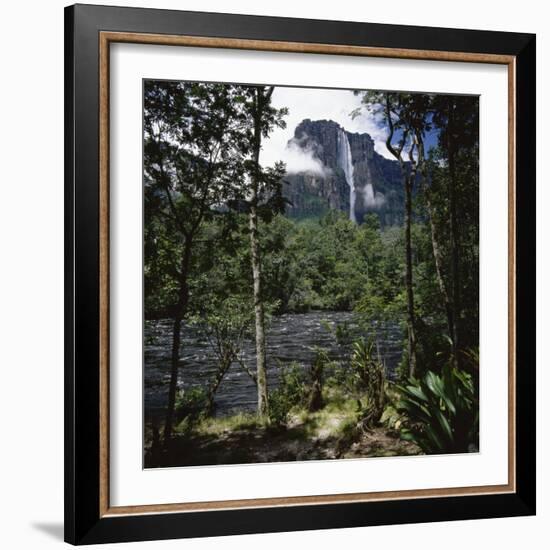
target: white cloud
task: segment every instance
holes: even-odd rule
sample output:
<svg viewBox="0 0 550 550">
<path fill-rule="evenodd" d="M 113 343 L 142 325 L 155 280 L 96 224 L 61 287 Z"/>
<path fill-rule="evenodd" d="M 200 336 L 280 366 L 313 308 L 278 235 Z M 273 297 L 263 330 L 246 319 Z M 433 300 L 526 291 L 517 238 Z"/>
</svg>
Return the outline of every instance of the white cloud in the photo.
<svg viewBox="0 0 550 550">
<path fill-rule="evenodd" d="M 322 163 L 314 154 L 313 150 L 309 149 L 303 149 L 298 142 L 291 141 L 285 149 L 283 159 L 286 164 L 287 172 L 291 174 L 307 172 L 323 177 L 324 177 L 332 171 Z"/>
<path fill-rule="evenodd" d="M 302 163 L 313 171 L 320 167 L 315 165 L 316 160 L 311 152 L 305 155 L 299 155 L 295 148 L 287 149 L 287 144 L 294 135 L 295 128 L 301 121 L 307 118 L 314 120 L 333 120 L 350 132 L 367 133 L 373 138 L 376 151 L 384 157 L 394 160 L 385 145 L 386 131 L 375 118 L 373 114 L 363 109 L 360 115 L 353 120 L 350 113 L 362 105 L 360 96 L 354 95 L 352 91 L 317 88 L 306 88 L 276 87 L 272 99 L 274 107 L 288 107 L 289 113 L 285 118 L 287 126 L 285 129 L 277 129 L 273 131 L 269 138 L 264 141 L 261 157 L 261 161 L 266 167 L 281 159 L 294 169 Z"/>
</svg>

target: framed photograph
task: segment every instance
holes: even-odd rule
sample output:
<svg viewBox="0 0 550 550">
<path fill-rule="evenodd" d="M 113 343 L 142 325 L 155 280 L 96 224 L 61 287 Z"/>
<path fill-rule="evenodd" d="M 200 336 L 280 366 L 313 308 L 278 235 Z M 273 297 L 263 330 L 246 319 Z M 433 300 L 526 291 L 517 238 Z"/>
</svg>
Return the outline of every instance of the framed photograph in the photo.
<svg viewBox="0 0 550 550">
<path fill-rule="evenodd" d="M 535 514 L 535 36 L 526 34 L 80 5 L 65 8 L 66 128 L 65 538 L 68 543 L 82 544 L 528 515 Z"/>
</svg>

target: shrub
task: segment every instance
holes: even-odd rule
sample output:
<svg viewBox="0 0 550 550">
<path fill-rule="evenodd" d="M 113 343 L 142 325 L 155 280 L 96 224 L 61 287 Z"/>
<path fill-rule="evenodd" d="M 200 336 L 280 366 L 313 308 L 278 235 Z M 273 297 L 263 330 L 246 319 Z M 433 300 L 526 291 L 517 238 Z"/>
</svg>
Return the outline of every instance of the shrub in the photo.
<svg viewBox="0 0 550 550">
<path fill-rule="evenodd" d="M 208 398 L 207 393 L 202 387 L 192 387 L 185 390 L 179 391 L 176 397 L 176 404 L 175 408 L 176 412 L 176 418 L 179 424 L 184 421 L 188 427 L 189 426 L 196 422 L 202 415 L 206 409 L 208 404 Z"/>
<path fill-rule="evenodd" d="M 297 363 L 292 363 L 290 366 L 282 368 L 278 387 L 270 392 L 269 397 L 269 420 L 271 424 L 277 427 L 282 427 L 288 422 L 289 414 L 293 407 L 303 404 L 307 393 L 307 388 L 302 371 Z"/>
<path fill-rule="evenodd" d="M 321 321 L 321 326 L 334 337 L 337 345 L 342 347 L 350 344 L 352 340 L 352 330 L 349 322 L 345 321 L 341 323 L 336 323 L 335 322 L 333 326 L 328 320 L 325 319 Z"/>
<path fill-rule="evenodd" d="M 270 425 L 277 427 L 282 427 L 286 425 L 292 405 L 282 390 L 279 387 L 270 393 L 269 398 L 269 410 L 268 414 Z"/>
<path fill-rule="evenodd" d="M 285 367 L 282 369 L 279 387 L 283 389 L 288 398 L 295 406 L 303 403 L 307 392 L 307 386 L 303 372 L 299 364 L 294 362 L 289 366 Z"/>
<path fill-rule="evenodd" d="M 396 407 L 398 411 L 405 412 L 411 421 L 411 427 L 401 429 L 401 438 L 415 442 L 427 454 L 470 452 L 478 448 L 479 428 L 479 421 L 475 386 L 472 375 L 446 364 L 440 376 L 429 370 L 420 380 L 411 380 L 408 386 L 397 386 L 401 395 Z"/>
<path fill-rule="evenodd" d="M 364 392 L 366 399 L 366 404 L 362 404 L 362 409 L 361 414 L 363 425 L 369 428 L 379 420 L 384 409 L 385 399 L 385 377 L 384 368 L 380 360 L 375 356 L 374 343 L 372 340 L 368 341 L 362 339 L 354 342 L 350 364 L 355 377 L 357 386 L 360 391 Z"/>
<path fill-rule="evenodd" d="M 309 398 L 308 408 L 311 413 L 321 409 L 324 406 L 322 393 L 324 380 L 324 373 L 325 367 L 330 361 L 327 352 L 319 347 L 316 351 L 316 355 L 310 370 L 311 386 Z"/>
<path fill-rule="evenodd" d="M 390 404 L 385 407 L 383 412 L 380 418 L 380 423 L 392 432 L 399 431 L 403 424 L 406 417 L 396 409 L 393 405 Z"/>
</svg>

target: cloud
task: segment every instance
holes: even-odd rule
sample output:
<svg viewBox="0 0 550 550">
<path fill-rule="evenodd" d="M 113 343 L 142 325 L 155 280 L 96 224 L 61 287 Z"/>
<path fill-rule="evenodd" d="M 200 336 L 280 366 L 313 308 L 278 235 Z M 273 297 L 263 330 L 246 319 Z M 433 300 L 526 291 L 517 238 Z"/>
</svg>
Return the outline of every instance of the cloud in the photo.
<svg viewBox="0 0 550 550">
<path fill-rule="evenodd" d="M 325 177 L 331 173 L 331 170 L 327 167 L 314 155 L 314 151 L 310 148 L 302 148 L 299 142 L 291 140 L 285 149 L 283 159 L 286 164 L 287 173 L 292 174 L 307 172 L 321 177 Z"/>
<path fill-rule="evenodd" d="M 395 158 L 389 151 L 386 146 L 386 142 L 388 131 L 380 115 L 376 115 L 364 108 L 360 110 L 360 114 L 354 118 L 352 122 L 353 130 L 348 130 L 360 133 L 368 133 L 374 141 L 374 148 L 377 153 L 386 158 L 391 160 L 395 160 Z"/>
<path fill-rule="evenodd" d="M 361 97 L 355 95 L 349 90 L 313 88 L 276 87 L 272 99 L 273 105 L 278 108 L 287 107 L 289 112 L 285 118 L 286 128 L 277 128 L 270 135 L 268 139 L 264 140 L 260 161 L 265 166 L 270 166 L 281 159 L 295 170 L 302 165 L 309 167 L 312 171 L 319 170 L 319 164 L 312 154 L 300 155 L 294 148 L 287 149 L 287 144 L 294 136 L 294 131 L 297 125 L 304 119 L 308 118 L 312 120 L 330 119 L 338 123 L 349 132 L 368 133 L 373 138 L 376 151 L 384 157 L 394 160 L 385 145 L 386 135 L 386 130 L 381 121 L 376 120 L 373 114 L 363 109 L 360 115 L 352 119 L 351 113 L 361 106 Z"/>
</svg>

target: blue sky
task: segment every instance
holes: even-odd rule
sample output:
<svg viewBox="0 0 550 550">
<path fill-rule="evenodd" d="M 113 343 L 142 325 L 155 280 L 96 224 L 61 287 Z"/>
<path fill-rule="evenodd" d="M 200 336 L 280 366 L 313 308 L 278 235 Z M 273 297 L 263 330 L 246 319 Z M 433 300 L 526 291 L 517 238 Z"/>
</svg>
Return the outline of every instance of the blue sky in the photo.
<svg viewBox="0 0 550 550">
<path fill-rule="evenodd" d="M 361 115 L 355 118 L 351 118 L 351 112 L 361 105 L 361 98 L 348 90 L 340 90 L 316 88 L 275 87 L 272 100 L 275 107 L 285 107 L 289 108 L 289 114 L 286 118 L 287 128 L 274 130 L 269 139 L 264 141 L 261 159 L 262 165 L 271 165 L 278 160 L 284 160 L 292 170 L 297 171 L 302 167 L 311 168 L 314 163 L 314 159 L 308 158 L 300 158 L 297 151 L 289 151 L 286 147 L 288 142 L 293 136 L 295 127 L 305 118 L 313 120 L 329 119 L 333 120 L 350 132 L 369 133 L 374 140 L 376 152 L 389 159 L 394 159 L 387 149 L 385 143 L 387 131 L 386 127 L 375 119 L 374 115 L 363 109 Z M 437 132 L 432 132 L 424 137 L 427 150 L 435 145 L 437 140 Z"/>
</svg>

